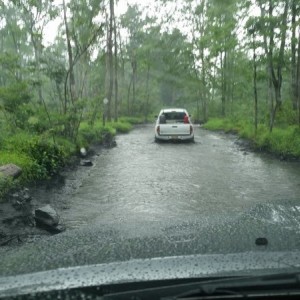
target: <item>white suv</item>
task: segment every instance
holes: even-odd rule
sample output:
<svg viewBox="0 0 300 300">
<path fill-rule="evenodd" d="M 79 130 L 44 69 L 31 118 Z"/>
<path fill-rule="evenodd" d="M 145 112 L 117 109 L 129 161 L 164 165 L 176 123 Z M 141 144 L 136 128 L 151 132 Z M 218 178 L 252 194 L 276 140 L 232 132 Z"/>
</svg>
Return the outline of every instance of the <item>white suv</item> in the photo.
<svg viewBox="0 0 300 300">
<path fill-rule="evenodd" d="M 162 140 L 166 141 L 170 140 L 194 141 L 194 128 L 191 122 L 189 113 L 184 109 L 175 108 L 173 109 L 162 109 L 158 115 L 155 127 L 155 141 L 159 141 Z"/>
</svg>

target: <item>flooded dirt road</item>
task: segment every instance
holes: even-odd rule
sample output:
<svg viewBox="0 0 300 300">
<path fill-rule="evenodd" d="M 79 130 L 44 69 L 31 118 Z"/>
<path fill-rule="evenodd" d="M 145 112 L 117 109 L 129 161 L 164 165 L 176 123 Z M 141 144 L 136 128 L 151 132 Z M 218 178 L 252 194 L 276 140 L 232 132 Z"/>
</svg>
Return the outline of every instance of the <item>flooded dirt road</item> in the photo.
<svg viewBox="0 0 300 300">
<path fill-rule="evenodd" d="M 195 129 L 195 143 L 154 143 L 153 125 L 139 126 L 129 134 L 117 136 L 117 148 L 103 149 L 93 158 L 94 166 L 80 168 L 67 176 L 63 185 L 35 191 L 35 195 L 44 203 L 49 203 L 57 209 L 67 228 L 63 234 L 48 236 L 36 242 L 13 248 L 1 247 L 0 274 L 24 273 L 63 267 L 141 258 L 208 253 L 232 253 L 250 251 L 275 251 L 300 249 L 300 168 L 299 163 L 280 161 L 267 155 L 248 152 L 236 144 L 236 137 L 207 131 L 200 128 Z M 268 244 L 260 247 L 254 242 L 260 237 L 267 238 Z"/>
</svg>

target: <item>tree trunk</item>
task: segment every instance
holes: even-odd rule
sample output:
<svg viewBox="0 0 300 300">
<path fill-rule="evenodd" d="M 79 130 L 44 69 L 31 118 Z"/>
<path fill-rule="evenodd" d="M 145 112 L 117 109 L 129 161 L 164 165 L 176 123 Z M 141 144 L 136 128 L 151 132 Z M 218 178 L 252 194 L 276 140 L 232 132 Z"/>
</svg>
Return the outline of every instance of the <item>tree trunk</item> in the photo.
<svg viewBox="0 0 300 300">
<path fill-rule="evenodd" d="M 137 63 L 135 53 L 133 50 L 131 65 L 132 67 L 132 101 L 131 105 L 130 114 L 132 115 L 135 103 L 136 95 L 136 82 L 137 74 L 136 76 L 137 68 Z"/>
<path fill-rule="evenodd" d="M 75 79 L 73 67 L 73 56 L 71 44 L 70 34 L 68 25 L 67 20 L 67 16 L 66 9 L 65 0 L 63 0 L 63 8 L 64 22 L 66 33 L 68 57 L 69 63 L 69 90 L 72 104 L 75 100 Z"/>
<path fill-rule="evenodd" d="M 258 121 L 258 105 L 257 86 L 257 75 L 256 56 L 256 48 L 255 44 L 254 31 L 253 33 L 253 71 L 253 79 L 254 97 L 254 119 L 255 135 L 255 137 L 257 133 Z"/>
<path fill-rule="evenodd" d="M 292 5 L 291 9 L 292 13 L 292 19 L 291 24 L 292 28 L 291 45 L 291 88 L 292 104 L 293 110 L 297 110 L 297 77 L 296 79 L 297 74 L 296 53 L 296 16 L 297 12 L 296 5 L 296 0 L 292 0 Z"/>
<path fill-rule="evenodd" d="M 273 0 L 269 0 L 269 4 L 268 15 L 270 21 L 269 34 L 269 39 L 270 41 L 268 46 L 267 39 L 267 33 L 264 32 L 264 46 L 268 61 L 268 65 L 270 78 L 272 82 L 275 94 L 275 106 L 270 113 L 270 132 L 272 131 L 275 121 L 277 111 L 281 108 L 282 101 L 281 97 L 282 77 L 282 69 L 284 62 L 284 52 L 286 39 L 287 23 L 287 16 L 289 4 L 289 1 L 286 1 L 285 4 L 284 11 L 282 15 L 282 25 L 280 46 L 278 58 L 276 62 L 276 69 L 274 65 L 275 61 L 273 54 L 274 49 L 275 45 L 274 38 L 274 26 L 271 20 L 274 18 L 273 13 L 274 7 Z M 265 9 L 260 1 L 259 3 L 261 11 L 261 17 L 265 18 Z"/>
<path fill-rule="evenodd" d="M 297 98 L 298 112 L 298 124 L 300 128 L 300 27 L 298 27 L 299 32 L 298 37 L 298 41 L 297 58 L 297 66 L 296 83 Z"/>
<path fill-rule="evenodd" d="M 127 114 L 130 115 L 130 95 L 131 87 L 133 80 L 132 75 L 130 81 L 128 88 L 127 99 Z"/>
<path fill-rule="evenodd" d="M 115 106 L 114 117 L 114 121 L 117 122 L 118 120 L 118 51 L 117 36 L 116 19 L 114 15 L 114 64 L 115 68 L 114 71 L 114 75 L 115 83 L 114 81 L 115 93 Z"/>
<path fill-rule="evenodd" d="M 269 110 L 269 115 L 270 113 L 269 122 L 269 128 L 271 128 L 271 124 L 273 123 L 272 116 L 273 118 L 274 102 L 274 94 L 272 82 L 271 77 L 271 71 L 269 67 L 268 66 L 268 71 L 267 69 L 268 75 L 268 96 L 269 104 L 268 102 Z"/>
<path fill-rule="evenodd" d="M 149 52 L 148 54 L 148 58 L 147 71 L 146 88 L 146 98 L 145 115 L 145 120 L 147 123 L 149 111 L 150 90 L 149 88 L 150 74 L 150 61 Z"/>
<path fill-rule="evenodd" d="M 107 94 L 108 103 L 107 106 L 107 120 L 111 122 L 111 107 L 112 101 L 113 85 L 114 81 L 113 76 L 113 27 L 114 7 L 114 0 L 110 0 L 110 13 L 109 22 L 108 39 L 107 44 L 108 66 L 107 73 L 108 71 L 109 83 Z"/>
<path fill-rule="evenodd" d="M 224 54 L 224 60 L 223 57 L 223 52 L 221 52 L 221 70 L 222 74 L 221 79 L 221 102 L 222 106 L 221 111 L 222 116 L 225 117 L 226 113 L 225 92 L 226 88 L 225 81 L 225 74 L 226 56 L 226 50 Z"/>
<path fill-rule="evenodd" d="M 123 99 L 124 92 L 125 76 L 125 61 L 124 56 L 122 50 L 122 42 L 121 37 L 120 30 L 118 31 L 119 43 L 119 51 L 121 62 L 121 72 L 120 81 L 121 81 L 119 86 L 121 87 L 119 92 L 119 108 L 122 109 Z"/>
<path fill-rule="evenodd" d="M 202 52 L 200 53 L 201 59 L 201 71 L 202 89 L 202 100 L 203 106 L 202 104 L 203 112 L 203 121 L 206 122 L 207 120 L 207 96 L 206 87 L 205 70 L 204 52 L 204 51 L 203 47 L 200 51 Z M 201 34 L 203 34 L 202 32 Z M 198 107 L 197 108 L 198 110 Z"/>
<path fill-rule="evenodd" d="M 275 118 L 279 103 L 278 105 L 278 101 L 277 103 L 276 101 L 275 106 L 272 112 L 271 117 L 270 128 L 270 132 L 272 132 L 274 126 Z"/>
<path fill-rule="evenodd" d="M 273 83 L 275 90 L 275 95 L 276 103 L 278 104 L 278 108 L 281 108 L 282 101 L 281 98 L 282 77 L 282 68 L 284 64 L 284 52 L 286 39 L 287 23 L 287 16 L 289 5 L 289 1 L 286 1 L 284 10 L 282 23 L 283 27 L 281 34 L 281 40 L 279 53 L 279 57 L 277 65 L 277 79 L 274 71 L 272 71 Z"/>
</svg>

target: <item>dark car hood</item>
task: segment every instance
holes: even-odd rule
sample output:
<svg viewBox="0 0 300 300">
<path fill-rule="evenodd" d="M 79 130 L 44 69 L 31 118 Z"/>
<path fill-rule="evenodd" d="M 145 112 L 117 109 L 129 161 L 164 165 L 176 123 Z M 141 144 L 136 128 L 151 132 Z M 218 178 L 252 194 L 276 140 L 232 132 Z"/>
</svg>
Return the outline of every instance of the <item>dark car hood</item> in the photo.
<svg viewBox="0 0 300 300">
<path fill-rule="evenodd" d="M 4 277 L 0 278 L 0 296 L 8 296 L 67 289 L 80 287 L 97 286 L 112 284 L 134 282 L 174 279 L 194 278 L 217 277 L 233 275 L 239 276 L 244 275 L 273 274 L 293 269 L 294 270 L 300 267 L 300 252 L 296 251 L 290 252 L 262 252 L 249 252 L 233 254 L 226 254 L 222 255 L 216 254 L 183 256 L 147 259 L 139 259 L 122 262 L 64 268 L 23 275 Z"/>
</svg>

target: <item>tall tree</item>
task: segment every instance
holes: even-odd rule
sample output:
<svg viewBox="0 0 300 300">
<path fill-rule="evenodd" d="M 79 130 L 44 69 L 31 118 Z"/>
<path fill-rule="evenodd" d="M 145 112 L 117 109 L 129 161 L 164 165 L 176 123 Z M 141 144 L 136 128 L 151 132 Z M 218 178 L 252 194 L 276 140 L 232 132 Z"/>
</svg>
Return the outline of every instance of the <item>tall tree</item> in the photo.
<svg viewBox="0 0 300 300">
<path fill-rule="evenodd" d="M 275 99 L 275 106 L 271 105 L 270 120 L 270 131 L 272 132 L 276 116 L 277 110 L 281 108 L 282 100 L 281 96 L 282 80 L 282 70 L 284 63 L 284 54 L 286 42 L 287 20 L 289 4 L 289 0 L 279 0 L 275 1 L 271 0 L 257 0 L 261 11 L 261 26 L 259 26 L 263 37 L 265 53 L 267 58 L 268 68 L 268 72 L 270 80 L 274 89 Z M 281 3 L 283 7 L 280 14 L 275 15 L 275 8 L 280 6 Z M 276 49 L 275 38 L 280 45 L 277 52 Z M 280 30 L 278 34 L 275 35 L 276 29 Z"/>
</svg>

